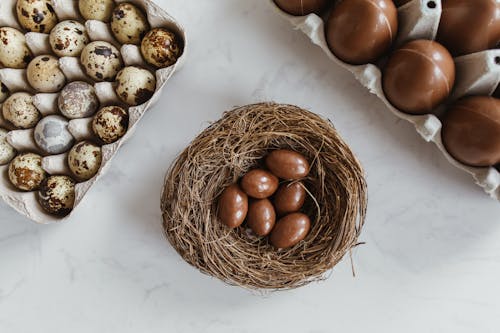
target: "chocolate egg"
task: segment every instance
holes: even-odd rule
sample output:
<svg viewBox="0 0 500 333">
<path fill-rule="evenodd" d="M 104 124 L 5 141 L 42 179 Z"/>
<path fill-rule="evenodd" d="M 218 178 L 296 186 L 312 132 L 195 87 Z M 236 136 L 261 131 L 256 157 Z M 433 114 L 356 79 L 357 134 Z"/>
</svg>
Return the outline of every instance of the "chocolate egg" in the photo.
<svg viewBox="0 0 500 333">
<path fill-rule="evenodd" d="M 269 172 L 261 169 L 254 169 L 244 175 L 241 181 L 241 187 L 246 194 L 254 198 L 259 199 L 263 199 L 271 196 L 278 189 L 279 181 L 277 177 Z"/>
<path fill-rule="evenodd" d="M 296 212 L 300 210 L 304 204 L 306 197 L 306 192 L 304 186 L 301 182 L 293 182 L 295 183 L 284 184 L 280 186 L 274 197 L 274 204 L 277 214 L 281 216 L 289 213 Z"/>
<path fill-rule="evenodd" d="M 447 112 L 443 120 L 442 137 L 443 143 L 446 149 L 454 158 L 463 163 L 471 166 L 484 167 L 490 166 L 500 163 L 500 99 L 487 96 L 475 96 L 465 98 L 455 103 Z"/>
<path fill-rule="evenodd" d="M 296 152 L 289 150 L 283 149 L 272 151 L 266 158 L 265 162 L 270 171 L 276 176 L 283 179 L 290 180 L 295 180 L 303 178 L 307 176 L 310 170 L 309 164 L 306 158 L 302 155 Z"/>
<path fill-rule="evenodd" d="M 235 228 L 241 225 L 244 221 L 247 215 L 248 209 L 248 198 L 246 194 L 241 190 L 237 184 L 232 184 L 225 189 L 222 193 L 218 200 L 218 216 L 221 222 L 227 226 L 231 228 Z"/>
<path fill-rule="evenodd" d="M 493 0 L 444 0 L 442 3 L 442 13 L 437 36 L 437 40 L 441 43 L 455 56 L 467 54 L 481 51 L 496 47 L 500 40 L 500 2 Z"/>
<path fill-rule="evenodd" d="M 42 157 L 33 153 L 24 153 L 17 156 L 9 163 L 8 174 L 10 182 L 18 189 L 24 191 L 30 191 L 37 190 L 42 182 L 46 177 L 47 175 L 45 171 L 42 167 Z"/>
<path fill-rule="evenodd" d="M 38 195 L 38 201 L 39 203 L 45 211 L 53 215 L 64 216 L 70 213 L 73 208 L 75 200 L 75 184 L 74 180 L 66 176 L 50 176 L 42 182 Z"/>
<path fill-rule="evenodd" d="M 319 13 L 324 10 L 326 6 L 331 0 L 274 0 L 277 6 L 282 10 L 292 15 L 298 16 L 302 16 L 307 15 L 313 13 Z"/>
<path fill-rule="evenodd" d="M 276 219 L 276 215 L 275 210 L 271 202 L 267 199 L 263 199 L 259 200 L 255 200 L 251 202 L 248 209 L 247 220 L 248 225 L 256 235 L 260 236 L 265 236 L 269 234 L 272 230 L 275 224 Z"/>
<path fill-rule="evenodd" d="M 297 244 L 305 238 L 309 232 L 311 224 L 308 216 L 304 214 L 300 213 L 292 213 L 287 215 L 279 220 L 272 231 L 270 237 L 271 244 L 277 248 L 288 248 L 293 246 Z"/>
<path fill-rule="evenodd" d="M 387 98 L 392 105 L 403 112 L 411 114 L 425 114 L 429 113 L 446 99 L 449 95 L 453 87 L 455 80 L 455 67 L 453 59 L 449 52 L 440 44 L 436 42 L 428 40 L 415 40 L 404 45 L 391 55 L 387 64 L 383 71 L 383 89 Z"/>
<path fill-rule="evenodd" d="M 342 0 L 336 4 L 327 21 L 325 28 L 327 42 L 332 52 L 342 61 L 355 65 L 373 63 L 388 51 L 397 35 L 398 25 L 397 9 L 392 0 Z"/>
</svg>

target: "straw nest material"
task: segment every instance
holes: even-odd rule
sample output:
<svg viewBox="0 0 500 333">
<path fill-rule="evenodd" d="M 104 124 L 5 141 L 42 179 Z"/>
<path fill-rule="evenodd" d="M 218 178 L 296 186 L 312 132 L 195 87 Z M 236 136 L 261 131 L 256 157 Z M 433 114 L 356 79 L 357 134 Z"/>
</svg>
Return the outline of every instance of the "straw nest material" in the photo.
<svg viewBox="0 0 500 333">
<path fill-rule="evenodd" d="M 292 289 L 322 278 L 355 245 L 365 218 L 367 199 L 367 190 L 362 167 L 330 122 L 310 112 L 294 106 L 269 103 L 264 103 L 241 107 L 225 113 L 222 119 L 214 123 L 198 136 L 181 154 L 168 172 L 162 197 L 163 227 L 168 240 L 183 258 L 202 272 L 218 278 L 230 284 L 252 289 Z M 290 249 L 278 250 L 269 244 L 266 237 L 257 237 L 244 226 L 231 230 L 217 219 L 217 198 L 226 187 L 235 182 L 248 171 L 261 165 L 263 159 L 272 149 L 287 148 L 298 152 L 307 157 L 311 164 L 311 171 L 305 182 L 310 194 L 302 211 L 311 217 L 312 225 L 311 230 L 305 240 Z"/>
</svg>

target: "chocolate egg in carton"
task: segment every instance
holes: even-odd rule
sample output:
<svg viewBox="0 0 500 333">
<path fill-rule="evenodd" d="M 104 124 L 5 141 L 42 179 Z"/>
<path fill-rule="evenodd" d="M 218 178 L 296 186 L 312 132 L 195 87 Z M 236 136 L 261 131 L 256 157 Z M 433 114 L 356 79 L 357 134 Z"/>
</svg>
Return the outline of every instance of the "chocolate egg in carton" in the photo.
<svg viewBox="0 0 500 333">
<path fill-rule="evenodd" d="M 286 13 L 284 7 L 296 2 L 275 1 L 270 0 L 271 6 L 296 29 L 301 31 L 308 36 L 312 43 L 320 47 L 333 62 L 351 72 L 362 85 L 380 98 L 391 112 L 399 118 L 411 122 L 425 141 L 434 143 L 450 163 L 472 175 L 476 183 L 480 186 L 494 199 L 500 200 L 500 173 L 497 166 L 481 167 L 470 166 L 459 161 L 448 152 L 442 140 L 443 117 L 447 108 L 460 99 L 467 96 L 489 96 L 493 95 L 500 82 L 500 49 L 491 49 L 454 57 L 455 71 L 455 82 L 453 87 L 445 101 L 428 113 L 419 115 L 403 112 L 392 104 L 384 91 L 383 78 L 384 67 L 390 54 L 399 47 L 411 41 L 420 39 L 435 40 L 437 36 L 443 11 L 442 0 L 425 0 L 393 1 L 401 5 L 397 8 L 398 33 L 389 51 L 376 61 L 367 64 L 353 65 L 341 60 L 332 52 L 326 32 L 327 22 L 333 7 L 341 1 L 330 1 L 331 8 L 301 16 L 300 10 L 304 11 L 304 2 L 297 2 L 296 8 L 290 7 Z M 323 1 L 310 1 L 313 6 Z M 293 14 L 293 10 L 299 11 Z"/>
<path fill-rule="evenodd" d="M 66 79 L 65 85 L 76 81 L 90 84 L 98 100 L 98 110 L 110 106 L 116 106 L 128 112 L 128 123 L 123 123 L 124 129 L 119 138 L 107 141 L 97 135 L 92 125 L 96 113 L 85 117 L 62 117 L 58 101 L 61 90 L 54 92 L 38 92 L 29 81 L 26 68 L 21 69 L 0 67 L 0 79 L 3 88 L 7 88 L 8 93 L 3 89 L 0 98 L 0 110 L 3 108 L 2 102 L 10 95 L 20 92 L 30 93 L 32 102 L 41 115 L 42 120 L 50 116 L 56 116 L 64 121 L 75 145 L 83 141 L 92 143 L 101 148 L 102 159 L 97 171 L 89 178 L 78 178 L 68 164 L 68 149 L 61 153 L 48 153 L 46 149 L 41 149 L 35 138 L 35 127 L 20 129 L 4 118 L 0 112 L 0 129 L 7 130 L 6 140 L 15 150 L 16 154 L 33 153 L 42 156 L 42 167 L 47 176 L 66 175 L 75 180 L 74 193 L 74 205 L 64 214 L 55 214 L 42 207 L 40 199 L 42 193 L 37 190 L 23 192 L 14 186 L 9 177 L 9 163 L 0 166 L 0 197 L 13 208 L 35 222 L 45 224 L 60 222 L 68 219 L 92 186 L 105 172 L 110 166 L 110 162 L 121 146 L 131 137 L 137 124 L 144 114 L 159 98 L 162 90 L 169 79 L 182 65 L 185 58 L 186 42 L 184 30 L 181 25 L 161 8 L 149 0 L 116 0 L 113 5 L 131 4 L 144 13 L 150 29 L 163 28 L 175 34 L 181 49 L 175 63 L 168 66 L 155 66 L 144 60 L 140 43 L 132 44 L 120 44 L 114 36 L 109 23 L 96 20 L 85 20 L 79 12 L 79 1 L 67 0 L 52 0 L 51 3 L 59 23 L 68 20 L 73 20 L 83 24 L 89 38 L 88 42 L 103 41 L 110 43 L 120 52 L 122 61 L 121 68 L 132 67 L 147 71 L 156 84 L 146 97 L 137 98 L 136 103 L 128 103 L 126 95 L 118 96 L 118 80 L 93 80 L 86 72 L 80 60 L 80 56 L 56 58 L 58 62 L 58 67 Z M 23 30 L 16 17 L 16 0 L 1 0 L 0 5 L 0 27 L 12 27 L 24 33 L 26 43 L 34 59 L 38 56 L 55 56 L 49 40 L 49 34 Z M 0 131 L 0 151 L 2 137 Z"/>
</svg>

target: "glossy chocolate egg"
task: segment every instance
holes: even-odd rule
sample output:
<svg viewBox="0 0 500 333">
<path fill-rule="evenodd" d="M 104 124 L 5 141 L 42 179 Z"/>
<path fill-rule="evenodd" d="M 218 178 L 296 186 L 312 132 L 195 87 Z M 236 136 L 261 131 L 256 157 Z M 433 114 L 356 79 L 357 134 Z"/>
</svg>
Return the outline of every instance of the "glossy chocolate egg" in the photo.
<svg viewBox="0 0 500 333">
<path fill-rule="evenodd" d="M 294 183 L 284 184 L 280 186 L 274 197 L 274 203 L 277 214 L 281 216 L 290 213 L 299 211 L 302 207 L 305 201 L 306 196 L 306 192 L 304 186 L 301 182 L 296 182 Z"/>
<path fill-rule="evenodd" d="M 227 187 L 222 193 L 218 201 L 218 216 L 222 223 L 231 228 L 235 228 L 241 225 L 244 221 L 247 215 L 248 209 L 248 198 L 246 194 L 241 190 L 237 184 L 234 184 Z"/>
<path fill-rule="evenodd" d="M 392 0 L 340 0 L 335 6 L 328 19 L 325 27 L 326 39 L 331 50 L 340 60 L 354 65 L 358 65 L 372 63 L 376 61 L 388 51 L 397 35 L 398 25 L 397 9 Z"/>
<path fill-rule="evenodd" d="M 269 172 L 261 169 L 256 169 L 251 171 L 244 175 L 241 181 L 241 187 L 246 194 L 254 198 L 258 199 L 262 199 L 270 197 L 278 189 L 279 181 L 277 177 Z"/>
<path fill-rule="evenodd" d="M 257 200 L 251 202 L 248 209 L 247 220 L 248 225 L 252 230 L 256 234 L 260 236 L 264 236 L 269 234 L 272 230 L 275 224 L 276 219 L 276 215 L 275 210 L 271 202 L 267 199 L 263 199 Z"/>
<path fill-rule="evenodd" d="M 455 56 L 467 54 L 495 48 L 500 41 L 500 2 L 495 0 L 442 0 L 442 13 L 438 32 L 437 39 L 442 44 Z"/>
<path fill-rule="evenodd" d="M 446 149 L 454 158 L 463 163 L 468 165 L 482 167 L 492 166 L 500 162 L 500 99 L 492 97 L 486 97 L 476 96 L 474 97 L 468 97 L 457 102 L 448 110 L 443 120 L 442 137 L 443 143 Z"/>
<path fill-rule="evenodd" d="M 310 170 L 309 164 L 306 158 L 302 155 L 296 152 L 289 150 L 283 149 L 272 151 L 266 158 L 265 164 L 273 174 L 278 177 L 283 179 L 290 180 L 294 180 L 303 178 L 307 176 Z"/>
<path fill-rule="evenodd" d="M 270 236 L 271 244 L 277 248 L 286 248 L 294 246 L 305 238 L 309 232 L 310 228 L 310 220 L 308 216 L 304 214 L 300 213 L 292 213 L 280 219 L 276 224 Z"/>
<path fill-rule="evenodd" d="M 319 13 L 324 10 L 326 6 L 331 0 L 274 0 L 277 6 L 284 11 L 292 15 L 298 16 L 302 16 L 307 15 L 313 13 Z"/>
<path fill-rule="evenodd" d="M 404 45 L 392 54 L 383 72 L 383 87 L 386 97 L 393 106 L 403 112 L 411 114 L 425 114 L 429 113 L 445 100 L 449 95 L 453 87 L 455 80 L 455 67 L 453 59 L 449 52 L 440 44 L 436 42 L 428 40 L 415 40 Z"/>
</svg>

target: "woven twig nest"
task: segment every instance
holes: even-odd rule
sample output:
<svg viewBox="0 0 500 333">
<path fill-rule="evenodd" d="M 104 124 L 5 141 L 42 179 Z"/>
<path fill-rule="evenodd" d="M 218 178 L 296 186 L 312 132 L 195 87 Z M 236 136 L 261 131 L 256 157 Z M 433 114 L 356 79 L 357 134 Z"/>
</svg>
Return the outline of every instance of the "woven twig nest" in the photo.
<svg viewBox="0 0 500 333">
<path fill-rule="evenodd" d="M 198 136 L 179 156 L 167 174 L 162 200 L 162 208 L 165 234 L 172 245 L 185 260 L 203 272 L 231 284 L 251 289 L 288 289 L 301 286 L 324 277 L 324 273 L 333 267 L 355 245 L 365 218 L 367 199 L 367 189 L 362 168 L 356 158 L 331 124 L 317 115 L 294 106 L 269 103 L 264 103 L 241 107 L 225 113 L 222 119 L 214 123 Z M 229 229 L 217 219 L 217 199 L 223 190 L 251 169 L 261 166 L 263 159 L 272 149 L 287 148 L 303 154 L 311 162 L 311 171 L 304 183 L 310 193 L 303 210 L 312 220 L 311 230 L 305 240 L 289 249 L 278 250 L 271 245 L 266 237 L 257 237 L 244 225 L 236 229 Z"/>
</svg>

